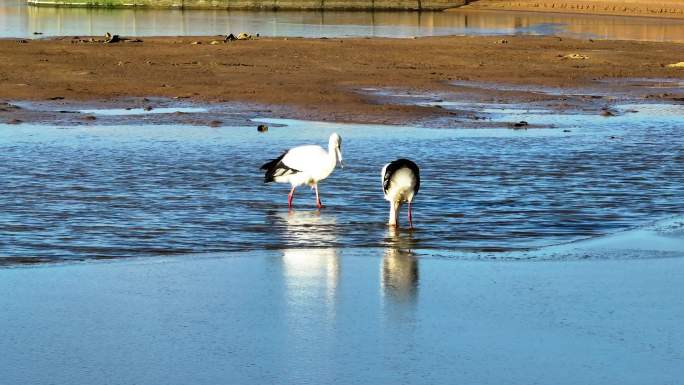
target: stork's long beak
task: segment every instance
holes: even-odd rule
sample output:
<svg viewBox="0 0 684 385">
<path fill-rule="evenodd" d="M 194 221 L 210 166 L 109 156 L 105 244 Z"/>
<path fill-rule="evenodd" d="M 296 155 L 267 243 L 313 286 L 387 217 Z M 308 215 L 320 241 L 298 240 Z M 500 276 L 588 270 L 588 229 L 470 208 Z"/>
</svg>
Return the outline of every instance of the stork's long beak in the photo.
<svg viewBox="0 0 684 385">
<path fill-rule="evenodd" d="M 336 150 L 338 160 L 341 168 L 344 168 L 343 160 L 341 151 L 339 147 Z"/>
</svg>

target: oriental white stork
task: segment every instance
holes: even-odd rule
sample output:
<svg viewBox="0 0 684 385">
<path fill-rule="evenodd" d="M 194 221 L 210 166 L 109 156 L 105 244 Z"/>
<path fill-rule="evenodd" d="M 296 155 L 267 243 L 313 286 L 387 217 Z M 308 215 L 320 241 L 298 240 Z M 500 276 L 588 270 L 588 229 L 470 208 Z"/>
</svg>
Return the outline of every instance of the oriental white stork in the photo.
<svg viewBox="0 0 684 385">
<path fill-rule="evenodd" d="M 412 220 L 412 202 L 420 187 L 420 181 L 419 168 L 413 161 L 406 159 L 398 159 L 384 166 L 381 173 L 382 177 L 382 183 L 385 199 L 390 202 L 389 226 L 398 226 L 399 218 L 399 210 L 402 203 L 408 202 L 408 221 L 411 228 L 413 227 Z"/>
<path fill-rule="evenodd" d="M 295 190 L 297 186 L 308 185 L 314 189 L 316 194 L 316 204 L 319 209 L 323 207 L 320 198 L 318 188 L 318 182 L 327 178 L 334 170 L 338 162 L 342 167 L 341 137 L 336 133 L 332 133 L 329 139 L 328 152 L 318 145 L 306 145 L 293 148 L 285 152 L 280 156 L 262 165 L 260 169 L 265 170 L 264 182 L 290 183 L 292 187 L 288 197 L 288 207 L 291 208 Z"/>
</svg>

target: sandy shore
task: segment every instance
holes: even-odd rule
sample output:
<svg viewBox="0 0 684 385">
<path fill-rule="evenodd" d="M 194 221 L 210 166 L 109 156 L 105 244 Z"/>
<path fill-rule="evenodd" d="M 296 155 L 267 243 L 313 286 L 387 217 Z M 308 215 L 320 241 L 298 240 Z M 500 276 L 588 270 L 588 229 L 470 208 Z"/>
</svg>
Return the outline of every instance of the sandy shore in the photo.
<svg viewBox="0 0 684 385">
<path fill-rule="evenodd" d="M 521 11 L 568 13 L 599 15 L 635 16 L 684 19 L 684 1 L 678 0 L 479 0 L 461 8 L 466 9 L 479 9 Z"/>
<path fill-rule="evenodd" d="M 684 71 L 666 65 L 684 60 L 684 44 L 640 42 L 575 40 L 550 37 L 442 37 L 410 39 L 267 39 L 211 44 L 216 38 L 147 38 L 142 42 L 108 44 L 83 42 L 83 38 L 68 38 L 32 41 L 0 40 L 0 56 L 8 59 L 0 62 L 0 101 L 96 101 L 114 104 L 126 97 L 160 97 L 211 102 L 234 102 L 273 106 L 272 115 L 292 118 L 381 123 L 404 123 L 443 116 L 450 114 L 438 108 L 403 105 L 368 95 L 366 88 L 391 88 L 424 93 L 448 93 L 456 90 L 451 81 L 483 81 L 551 87 L 599 87 L 608 92 L 612 86 L 604 80 L 635 78 L 667 78 L 684 79 Z M 471 100 L 539 100 L 564 98 L 525 92 L 500 92 L 494 88 L 478 92 Z M 683 94 L 650 92 L 639 96 L 660 99 L 679 99 Z M 14 111 L 2 107 L 0 119 L 10 120 Z M 580 54 L 583 59 L 569 59 L 566 55 Z"/>
</svg>

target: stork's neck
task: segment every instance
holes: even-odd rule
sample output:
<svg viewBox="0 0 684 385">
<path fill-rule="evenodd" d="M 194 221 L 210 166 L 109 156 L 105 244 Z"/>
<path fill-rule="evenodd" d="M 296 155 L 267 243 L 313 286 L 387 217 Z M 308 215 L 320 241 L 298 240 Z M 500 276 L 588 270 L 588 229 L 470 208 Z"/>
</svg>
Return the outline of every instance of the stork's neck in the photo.
<svg viewBox="0 0 684 385">
<path fill-rule="evenodd" d="M 390 204 L 389 222 L 387 223 L 391 226 L 398 226 L 399 224 L 399 209 L 401 205 L 399 201 L 391 201 Z"/>
<path fill-rule="evenodd" d="M 331 142 L 330 141 L 329 146 L 328 152 L 329 162 L 333 165 L 333 169 L 338 161 L 336 144 Z"/>
</svg>

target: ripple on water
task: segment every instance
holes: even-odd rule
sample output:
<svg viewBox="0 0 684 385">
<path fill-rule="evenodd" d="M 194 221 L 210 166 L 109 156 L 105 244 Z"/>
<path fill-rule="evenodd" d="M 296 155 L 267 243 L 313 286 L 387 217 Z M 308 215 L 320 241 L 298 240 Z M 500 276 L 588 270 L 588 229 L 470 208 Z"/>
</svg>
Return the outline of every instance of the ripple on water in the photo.
<svg viewBox="0 0 684 385">
<path fill-rule="evenodd" d="M 293 121 L 269 121 L 291 125 L 287 127 L 272 127 L 267 134 L 259 134 L 251 127 L 129 126 L 81 127 L 63 131 L 51 126 L 0 126 L 0 184 L 0 255 L 17 257 L 76 258 L 143 256 L 276 248 L 385 246 L 393 244 L 386 231 L 387 206 L 379 185 L 379 172 L 384 163 L 398 157 L 411 157 L 421 166 L 422 186 L 415 207 L 416 230 L 410 235 L 410 247 L 451 251 L 511 251 L 561 243 L 617 232 L 663 216 L 684 212 L 684 159 L 681 115 L 655 114 L 643 111 L 614 119 L 594 119 L 584 127 L 564 134 L 563 125 L 573 125 L 572 117 L 555 116 L 559 129 L 517 131 L 444 129 L 329 124 Z M 293 212 L 286 211 L 287 186 L 264 185 L 258 167 L 290 146 L 311 142 L 324 144 L 332 130 L 343 136 L 346 167 L 321 184 L 322 198 L 328 207 L 320 213 L 314 209 L 312 192 L 300 187 Z"/>
</svg>

